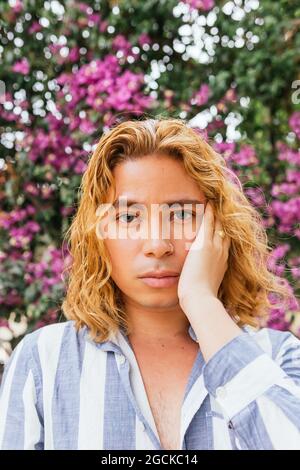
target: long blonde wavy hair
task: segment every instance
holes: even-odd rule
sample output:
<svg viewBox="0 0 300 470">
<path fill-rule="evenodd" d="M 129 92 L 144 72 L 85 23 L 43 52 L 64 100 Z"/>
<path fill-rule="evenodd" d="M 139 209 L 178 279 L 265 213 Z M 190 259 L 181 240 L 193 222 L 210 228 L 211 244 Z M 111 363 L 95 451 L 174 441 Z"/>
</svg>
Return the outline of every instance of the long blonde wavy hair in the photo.
<svg viewBox="0 0 300 470">
<path fill-rule="evenodd" d="M 182 119 L 160 117 L 155 119 L 129 120 L 116 125 L 102 135 L 89 161 L 80 185 L 78 208 L 70 226 L 65 235 L 72 261 L 66 269 L 68 274 L 66 295 L 62 304 L 62 310 L 67 319 L 74 320 L 77 331 L 85 325 L 89 328 L 91 338 L 97 342 L 107 341 L 120 327 L 127 333 L 129 329 L 122 299 L 122 294 L 111 277 L 111 262 L 103 240 L 96 235 L 96 227 L 100 217 L 96 214 L 98 206 L 106 202 L 109 189 L 115 185 L 112 171 L 116 165 L 126 160 L 139 158 L 152 154 L 164 154 L 182 161 L 187 172 L 199 185 L 207 200 L 211 201 L 215 212 L 221 221 L 224 230 L 231 240 L 228 262 L 228 268 L 219 289 L 218 297 L 230 315 L 239 326 L 250 325 L 259 329 L 268 316 L 271 305 L 267 294 L 273 292 L 276 298 L 286 298 L 289 294 L 278 277 L 267 268 L 267 260 L 271 249 L 260 215 L 248 200 L 238 179 L 227 166 L 226 162 L 199 133 Z"/>
</svg>

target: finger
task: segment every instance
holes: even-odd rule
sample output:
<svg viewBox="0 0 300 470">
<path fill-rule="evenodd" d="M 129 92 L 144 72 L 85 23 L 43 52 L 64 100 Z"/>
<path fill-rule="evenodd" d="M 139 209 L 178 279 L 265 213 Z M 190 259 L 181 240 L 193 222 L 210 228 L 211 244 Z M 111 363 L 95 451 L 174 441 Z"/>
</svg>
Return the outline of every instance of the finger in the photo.
<svg viewBox="0 0 300 470">
<path fill-rule="evenodd" d="M 204 226 L 204 241 L 211 242 L 213 241 L 214 232 L 215 218 L 213 209 L 212 205 L 210 201 L 208 201 L 205 209 Z"/>
<path fill-rule="evenodd" d="M 223 230 L 223 228 L 219 218 L 216 218 L 215 221 L 215 226 L 213 239 L 214 245 L 221 247 L 223 247 L 225 239 L 220 236 L 218 232 L 222 230 Z"/>
<path fill-rule="evenodd" d="M 205 215 L 205 208 L 203 208 L 203 214 L 201 214 L 201 218 L 199 222 L 197 221 L 198 228 L 194 239 L 189 245 L 188 248 L 192 250 L 196 250 L 202 248 L 204 241 L 204 229 L 205 223 L 204 225 Z M 196 215 L 199 216 L 199 215 L 200 214 Z"/>
<path fill-rule="evenodd" d="M 214 244 L 217 246 L 221 247 L 226 257 L 226 259 L 228 259 L 231 242 L 231 238 L 227 235 L 223 238 L 218 234 L 219 229 L 224 231 L 224 229 L 219 219 L 217 219 L 215 225 Z"/>
</svg>

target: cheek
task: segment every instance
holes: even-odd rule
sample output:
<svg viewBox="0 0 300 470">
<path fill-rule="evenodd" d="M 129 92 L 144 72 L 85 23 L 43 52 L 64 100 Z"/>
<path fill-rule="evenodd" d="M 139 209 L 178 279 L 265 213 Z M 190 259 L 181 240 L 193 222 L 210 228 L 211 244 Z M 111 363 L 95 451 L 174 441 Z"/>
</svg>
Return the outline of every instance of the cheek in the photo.
<svg viewBox="0 0 300 470">
<path fill-rule="evenodd" d="M 199 228 L 201 224 L 200 224 L 195 220 L 180 224 L 178 223 L 173 225 L 173 229 L 171 235 L 175 243 L 177 243 L 181 250 L 188 250 L 190 245 L 195 239 Z"/>
<path fill-rule="evenodd" d="M 173 244 L 175 249 L 176 259 L 176 263 L 180 270 L 182 269 L 185 259 L 188 253 L 189 249 L 190 242 L 186 239 L 181 239 L 183 240 L 173 240 Z"/>
<path fill-rule="evenodd" d="M 198 218 L 193 218 L 193 220 L 181 224 L 179 223 L 174 224 L 172 228 L 172 232 L 171 235 L 173 239 L 179 242 L 182 242 L 182 246 L 186 245 L 187 249 L 190 247 L 191 242 L 193 242 L 195 238 L 200 226 L 201 226 L 201 223 Z"/>
<path fill-rule="evenodd" d="M 115 281 L 119 279 L 130 279 L 130 273 L 136 257 L 136 245 L 133 243 L 131 243 L 127 240 L 109 240 L 109 239 L 105 241 L 105 245 L 108 251 L 111 260 L 112 268 L 112 277 Z"/>
</svg>

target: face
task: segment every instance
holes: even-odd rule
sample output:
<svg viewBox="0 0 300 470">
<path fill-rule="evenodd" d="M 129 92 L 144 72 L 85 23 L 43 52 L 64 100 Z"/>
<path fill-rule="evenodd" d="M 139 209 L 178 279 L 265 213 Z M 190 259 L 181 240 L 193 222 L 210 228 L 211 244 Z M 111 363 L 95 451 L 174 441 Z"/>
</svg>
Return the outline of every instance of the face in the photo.
<svg viewBox="0 0 300 470">
<path fill-rule="evenodd" d="M 180 274 L 191 243 L 195 237 L 201 222 L 204 209 L 205 196 L 196 183 L 186 172 L 182 162 L 166 156 L 151 155 L 131 161 L 122 162 L 114 168 L 113 173 L 115 179 L 116 193 L 111 190 L 108 196 L 108 203 L 117 201 L 120 205 L 116 207 L 113 218 L 116 227 L 123 236 L 104 236 L 104 242 L 109 254 L 112 265 L 112 278 L 121 291 L 124 301 L 134 302 L 140 306 L 156 308 L 170 308 L 178 305 L 177 285 Z M 147 279 L 139 277 L 147 272 L 160 270 L 171 271 L 175 276 L 159 280 Z M 170 204 L 176 201 L 195 201 L 188 203 Z M 122 197 L 127 197 L 127 206 L 121 206 L 125 201 Z M 106 216 L 102 220 L 102 225 L 110 219 Z M 135 201 L 134 205 L 128 201 Z M 158 207 L 162 208 L 159 212 Z"/>
</svg>

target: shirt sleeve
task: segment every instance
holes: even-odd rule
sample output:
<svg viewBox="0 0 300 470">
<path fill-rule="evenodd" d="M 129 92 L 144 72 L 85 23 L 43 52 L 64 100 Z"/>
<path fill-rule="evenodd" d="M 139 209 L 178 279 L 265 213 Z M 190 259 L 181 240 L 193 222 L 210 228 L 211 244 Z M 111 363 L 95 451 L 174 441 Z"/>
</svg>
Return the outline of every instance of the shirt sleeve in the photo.
<svg viewBox="0 0 300 470">
<path fill-rule="evenodd" d="M 300 450 L 300 340 L 291 332 L 278 332 L 281 338 L 281 343 L 275 354 L 267 354 L 250 333 L 244 332 L 226 344 L 209 359 L 203 370 L 205 386 L 221 407 L 229 428 L 234 437 L 237 448 L 244 450 L 270 450 L 277 449 L 281 450 L 292 449 Z"/>
<path fill-rule="evenodd" d="M 42 413 L 41 399 L 42 387 L 37 365 L 34 359 L 33 346 L 33 339 L 36 333 L 32 333 L 25 336 L 18 344 L 5 366 L 0 391 L 0 450 L 26 450 L 43 449 L 44 445 L 44 434 Z"/>
</svg>

